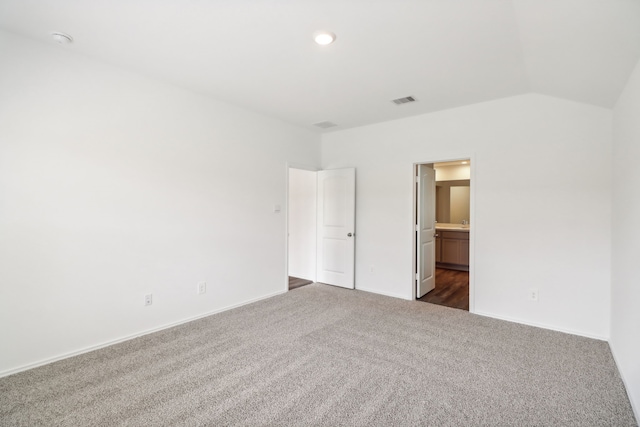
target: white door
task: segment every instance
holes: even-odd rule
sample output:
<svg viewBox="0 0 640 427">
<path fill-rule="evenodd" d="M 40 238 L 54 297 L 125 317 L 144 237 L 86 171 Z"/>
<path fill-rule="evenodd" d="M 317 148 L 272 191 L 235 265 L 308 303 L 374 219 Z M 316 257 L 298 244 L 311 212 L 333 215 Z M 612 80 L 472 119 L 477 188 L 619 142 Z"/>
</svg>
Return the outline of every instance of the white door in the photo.
<svg viewBox="0 0 640 427">
<path fill-rule="evenodd" d="M 435 288 L 435 179 L 435 171 L 432 165 L 418 165 L 418 200 L 417 223 L 417 298 L 419 298 Z"/>
<path fill-rule="evenodd" d="M 354 289 L 355 234 L 355 168 L 318 171 L 317 178 L 317 234 L 317 282 Z"/>
</svg>

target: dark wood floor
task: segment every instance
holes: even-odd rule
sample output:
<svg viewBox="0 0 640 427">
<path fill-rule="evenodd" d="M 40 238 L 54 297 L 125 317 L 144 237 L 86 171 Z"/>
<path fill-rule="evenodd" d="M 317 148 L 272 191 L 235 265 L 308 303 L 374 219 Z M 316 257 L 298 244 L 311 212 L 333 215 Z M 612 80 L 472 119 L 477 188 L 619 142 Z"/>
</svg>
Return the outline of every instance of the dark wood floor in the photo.
<svg viewBox="0 0 640 427">
<path fill-rule="evenodd" d="M 469 311 L 469 273 L 464 271 L 460 271 L 437 268 L 436 271 L 435 288 L 418 300 L 431 303 Z"/>
<path fill-rule="evenodd" d="M 313 283 L 312 281 L 294 277 L 290 276 L 289 277 L 289 290 L 292 290 L 300 287 L 306 285 Z"/>
</svg>

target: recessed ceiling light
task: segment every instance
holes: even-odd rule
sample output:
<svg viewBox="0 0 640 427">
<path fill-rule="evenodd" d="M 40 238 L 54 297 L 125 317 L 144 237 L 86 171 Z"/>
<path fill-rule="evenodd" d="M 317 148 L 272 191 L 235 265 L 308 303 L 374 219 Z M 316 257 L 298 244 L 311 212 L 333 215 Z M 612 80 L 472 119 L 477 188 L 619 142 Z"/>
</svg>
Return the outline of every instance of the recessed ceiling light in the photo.
<svg viewBox="0 0 640 427">
<path fill-rule="evenodd" d="M 61 32 L 51 32 L 51 37 L 57 42 L 61 44 L 70 44 L 73 42 L 73 38 L 69 35 Z"/>
<path fill-rule="evenodd" d="M 314 40 L 317 44 L 322 45 L 326 45 L 330 44 L 336 39 L 336 35 L 334 33 L 326 31 L 319 31 L 315 33 L 314 34 Z"/>
<path fill-rule="evenodd" d="M 462 161 L 461 164 L 466 164 L 469 162 L 465 161 Z"/>
</svg>

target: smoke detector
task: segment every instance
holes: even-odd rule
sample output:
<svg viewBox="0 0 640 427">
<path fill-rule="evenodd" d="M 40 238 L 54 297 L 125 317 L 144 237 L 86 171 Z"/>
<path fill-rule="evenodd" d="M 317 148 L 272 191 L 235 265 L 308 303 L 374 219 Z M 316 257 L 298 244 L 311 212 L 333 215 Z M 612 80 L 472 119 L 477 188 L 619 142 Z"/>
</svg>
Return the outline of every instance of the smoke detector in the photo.
<svg viewBox="0 0 640 427">
<path fill-rule="evenodd" d="M 73 43 L 73 39 L 70 35 L 60 32 L 52 32 L 50 36 L 54 39 L 53 40 L 60 44 L 69 44 Z"/>
<path fill-rule="evenodd" d="M 320 128 L 325 129 L 337 126 L 338 125 L 334 123 L 329 121 L 322 121 L 324 122 L 319 122 L 312 125 Z"/>
</svg>

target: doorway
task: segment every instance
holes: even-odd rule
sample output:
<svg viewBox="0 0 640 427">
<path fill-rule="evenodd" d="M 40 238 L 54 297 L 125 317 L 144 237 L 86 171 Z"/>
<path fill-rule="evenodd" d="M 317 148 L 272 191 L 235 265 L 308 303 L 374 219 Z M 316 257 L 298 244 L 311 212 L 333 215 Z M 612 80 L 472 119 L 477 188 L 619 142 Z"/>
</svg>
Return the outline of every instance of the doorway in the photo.
<svg viewBox="0 0 640 427">
<path fill-rule="evenodd" d="M 472 163 L 470 157 L 461 159 L 415 164 L 415 255 L 415 296 L 417 300 L 469 311 L 473 311 L 472 284 L 473 258 L 472 244 L 474 232 L 473 221 Z M 429 175 L 435 175 L 434 182 L 430 182 Z"/>
<path fill-rule="evenodd" d="M 316 278 L 316 181 L 317 171 L 302 169 L 292 167 L 288 169 L 287 218 L 287 226 L 288 230 L 287 237 L 287 258 L 288 290 L 296 289 L 315 282 Z"/>
</svg>

